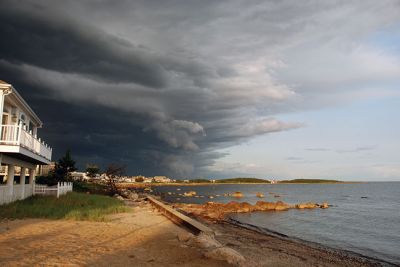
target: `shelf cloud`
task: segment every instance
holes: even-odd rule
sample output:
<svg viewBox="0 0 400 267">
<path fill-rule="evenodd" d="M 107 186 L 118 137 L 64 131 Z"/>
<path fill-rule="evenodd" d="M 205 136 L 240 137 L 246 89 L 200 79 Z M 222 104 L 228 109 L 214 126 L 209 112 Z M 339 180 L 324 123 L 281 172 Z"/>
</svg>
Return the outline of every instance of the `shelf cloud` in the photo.
<svg viewBox="0 0 400 267">
<path fill-rule="evenodd" d="M 0 20 L 0 67 L 1 79 L 12 83 L 31 104 L 46 124 L 41 135 L 54 147 L 54 158 L 58 157 L 69 147 L 82 165 L 93 162 L 104 165 L 110 162 L 121 162 L 129 165 L 129 172 L 149 175 L 166 174 L 177 177 L 194 176 L 207 176 L 211 167 L 227 154 L 221 153 L 221 149 L 246 142 L 258 136 L 294 130 L 308 126 L 302 121 L 287 121 L 280 118 L 284 114 L 330 106 L 350 99 L 362 91 L 366 80 L 375 81 L 383 76 L 389 81 L 397 78 L 400 73 L 400 63 L 382 52 L 364 45 L 357 46 L 355 40 L 362 38 L 372 30 L 390 24 L 398 18 L 399 6 L 398 1 L 331 1 L 315 5 L 316 1 L 258 1 L 250 3 L 246 1 L 87 1 L 56 3 L 52 1 L 41 0 L 37 1 L 2 1 Z M 360 66 L 357 62 L 365 62 L 376 61 L 376 66 Z M 306 148 L 310 151 L 326 151 L 321 148 Z M 357 152 L 374 148 L 360 147 Z"/>
</svg>

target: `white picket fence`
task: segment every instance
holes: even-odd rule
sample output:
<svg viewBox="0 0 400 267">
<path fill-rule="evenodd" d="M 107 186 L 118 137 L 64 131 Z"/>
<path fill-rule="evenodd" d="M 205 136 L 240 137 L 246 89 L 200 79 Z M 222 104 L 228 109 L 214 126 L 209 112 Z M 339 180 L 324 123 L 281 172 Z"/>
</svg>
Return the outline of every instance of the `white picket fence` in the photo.
<svg viewBox="0 0 400 267">
<path fill-rule="evenodd" d="M 58 197 L 66 194 L 73 191 L 73 183 L 71 182 L 58 182 L 57 185 L 51 186 L 35 184 L 34 190 L 34 194 L 37 195 L 54 195 Z"/>
<path fill-rule="evenodd" d="M 69 192 L 73 191 L 73 182 L 60 182 L 54 186 L 41 185 L 37 184 L 27 184 L 23 185 L 19 184 L 15 184 L 11 186 L 4 185 L 0 185 L 0 205 L 6 204 L 12 202 L 19 200 L 22 200 L 33 195 L 53 195 L 58 197 L 64 195 Z"/>
</svg>

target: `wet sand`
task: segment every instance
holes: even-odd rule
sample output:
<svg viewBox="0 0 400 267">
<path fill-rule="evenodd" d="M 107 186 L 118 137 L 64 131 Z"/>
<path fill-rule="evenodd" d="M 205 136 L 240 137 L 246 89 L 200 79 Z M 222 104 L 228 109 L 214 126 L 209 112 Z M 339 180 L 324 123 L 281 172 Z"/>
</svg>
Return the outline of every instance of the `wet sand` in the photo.
<svg viewBox="0 0 400 267">
<path fill-rule="evenodd" d="M 247 258 L 256 262 L 261 266 L 297 266 L 301 267 L 312 266 L 382 266 L 379 262 L 360 257 L 356 255 L 352 255 L 348 252 L 331 249 L 292 240 L 272 235 L 261 233 L 228 223 L 217 223 L 215 224 L 208 224 L 216 233 L 216 238 L 220 243 L 237 251 Z"/>
</svg>

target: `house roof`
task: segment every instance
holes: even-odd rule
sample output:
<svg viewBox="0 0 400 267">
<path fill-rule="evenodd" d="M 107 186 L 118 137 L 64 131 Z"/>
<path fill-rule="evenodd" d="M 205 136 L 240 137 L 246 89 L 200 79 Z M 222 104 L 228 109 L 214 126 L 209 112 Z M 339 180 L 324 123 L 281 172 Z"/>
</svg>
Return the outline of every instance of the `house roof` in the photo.
<svg viewBox="0 0 400 267">
<path fill-rule="evenodd" d="M 5 89 L 10 93 L 12 93 L 13 97 L 16 97 L 14 99 L 26 110 L 34 120 L 38 123 L 39 127 L 42 127 L 43 124 L 39 117 L 37 115 L 26 102 L 18 92 L 12 85 L 1 80 L 0 81 L 0 87 L 1 89 Z"/>
</svg>

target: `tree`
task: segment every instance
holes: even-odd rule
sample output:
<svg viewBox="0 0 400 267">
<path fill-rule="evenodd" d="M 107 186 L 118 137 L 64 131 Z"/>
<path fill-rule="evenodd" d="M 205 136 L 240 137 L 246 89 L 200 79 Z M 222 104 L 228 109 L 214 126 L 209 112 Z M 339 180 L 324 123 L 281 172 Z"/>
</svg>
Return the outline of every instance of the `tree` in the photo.
<svg viewBox="0 0 400 267">
<path fill-rule="evenodd" d="M 86 169 L 87 176 L 89 176 L 91 178 L 97 177 L 96 176 L 100 171 L 99 167 L 95 164 L 87 164 Z"/>
<path fill-rule="evenodd" d="M 135 182 L 139 182 L 140 183 L 144 182 L 144 178 L 142 177 L 137 177 L 136 179 L 135 177 Z"/>
<path fill-rule="evenodd" d="M 71 150 L 67 150 L 65 155 L 60 159 L 58 161 L 55 166 L 54 173 L 55 176 L 58 181 L 66 181 L 70 180 L 70 173 L 77 170 L 75 167 L 75 161 L 72 159 L 70 151 Z"/>
<path fill-rule="evenodd" d="M 106 169 L 105 173 L 108 179 L 107 182 L 108 190 L 110 195 L 118 194 L 119 192 L 119 190 L 116 185 L 120 176 L 121 176 L 125 173 L 126 169 L 126 167 L 125 165 L 113 164 L 109 164 L 107 168 Z"/>
</svg>

